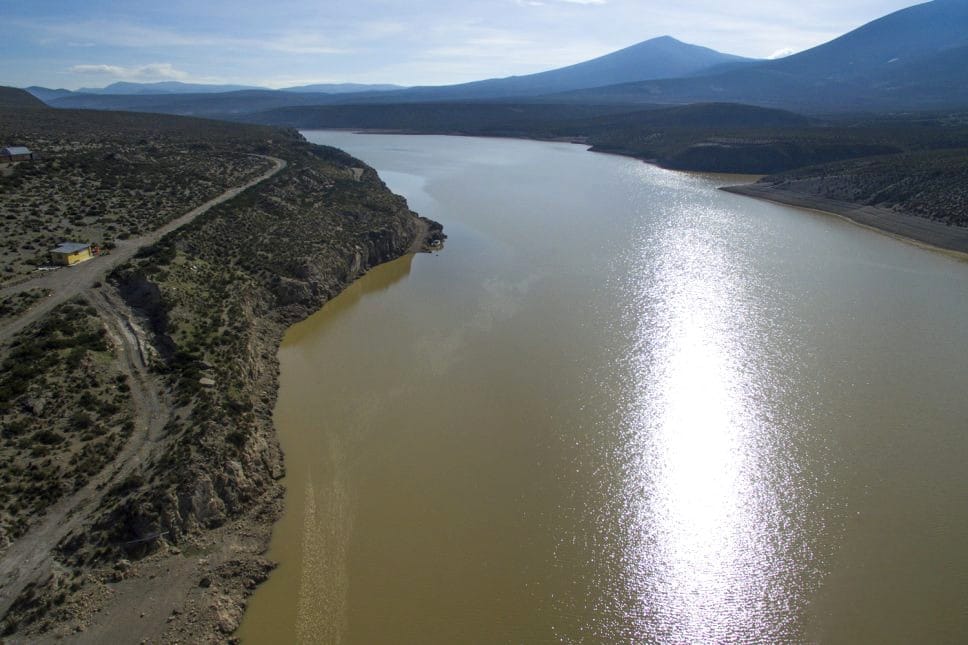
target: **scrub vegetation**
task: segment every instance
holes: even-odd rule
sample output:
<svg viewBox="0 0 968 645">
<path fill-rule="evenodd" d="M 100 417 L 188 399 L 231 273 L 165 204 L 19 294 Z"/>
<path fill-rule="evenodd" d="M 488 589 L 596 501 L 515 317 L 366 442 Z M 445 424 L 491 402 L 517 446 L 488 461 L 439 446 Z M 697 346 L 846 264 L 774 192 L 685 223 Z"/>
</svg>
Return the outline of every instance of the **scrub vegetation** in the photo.
<svg viewBox="0 0 968 645">
<path fill-rule="evenodd" d="M 123 114 L 0 109 L 0 139 L 29 147 L 37 156 L 35 161 L 10 164 L 0 172 L 0 217 L 5 231 L 0 252 L 0 282 L 21 277 L 49 263 L 48 251 L 64 241 L 93 242 L 110 247 L 113 241 L 149 232 L 231 187 L 261 174 L 270 166 L 268 160 L 248 154 L 252 147 L 230 137 L 192 136 L 186 133 L 175 134 L 171 117 L 131 117 Z M 76 123 L 84 122 L 87 127 L 78 130 Z"/>
<path fill-rule="evenodd" d="M 50 505 L 80 488 L 114 458 L 133 426 L 127 379 L 115 363 L 116 351 L 94 309 L 79 299 L 56 309 L 39 323 L 23 331 L 13 340 L 0 365 L 0 457 L 4 464 L 0 480 L 0 547 L 23 534 L 32 518 L 40 517 Z"/>
<path fill-rule="evenodd" d="M 959 149 L 899 154 L 809 167 L 764 178 L 761 182 L 783 190 L 859 204 L 887 208 L 956 226 L 968 226 L 968 149 Z"/>
</svg>

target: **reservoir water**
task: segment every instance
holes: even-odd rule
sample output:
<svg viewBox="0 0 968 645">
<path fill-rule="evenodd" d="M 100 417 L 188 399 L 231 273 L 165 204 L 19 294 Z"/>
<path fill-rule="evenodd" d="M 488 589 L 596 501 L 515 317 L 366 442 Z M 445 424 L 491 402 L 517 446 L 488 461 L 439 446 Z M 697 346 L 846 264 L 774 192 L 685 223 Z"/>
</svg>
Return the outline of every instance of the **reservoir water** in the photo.
<svg viewBox="0 0 968 645">
<path fill-rule="evenodd" d="M 254 596 L 240 634 L 245 643 L 439 643 L 964 642 L 968 627 L 968 263 L 862 229 L 832 216 L 761 202 L 716 190 L 743 178 L 674 173 L 626 158 L 588 153 L 582 146 L 512 140 L 309 132 L 308 139 L 342 148 L 368 163 L 420 213 L 443 223 L 449 238 L 442 253 L 408 257 L 374 269 L 311 318 L 289 330 L 280 350 L 281 388 L 275 417 L 287 465 L 286 513 L 275 529 L 270 556 L 281 564 Z"/>
</svg>

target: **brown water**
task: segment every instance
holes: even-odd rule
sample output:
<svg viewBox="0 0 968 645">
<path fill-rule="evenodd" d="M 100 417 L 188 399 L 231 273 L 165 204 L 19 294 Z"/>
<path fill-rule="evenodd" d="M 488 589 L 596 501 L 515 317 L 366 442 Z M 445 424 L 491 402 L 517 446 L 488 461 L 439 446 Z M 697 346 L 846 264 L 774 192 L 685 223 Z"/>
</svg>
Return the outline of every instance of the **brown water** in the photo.
<svg viewBox="0 0 968 645">
<path fill-rule="evenodd" d="M 411 257 L 377 268 L 308 320 L 290 329 L 280 351 L 282 378 L 276 418 L 287 461 L 287 512 L 277 527 L 270 555 L 282 564 L 254 597 L 241 632 L 246 643 L 829 642 L 957 642 L 968 637 L 968 264 L 820 215 L 716 191 L 728 179 L 678 173 L 564 144 L 462 138 L 307 133 L 312 140 L 337 145 L 368 162 L 421 213 L 443 222 L 450 238 L 443 253 Z"/>
</svg>

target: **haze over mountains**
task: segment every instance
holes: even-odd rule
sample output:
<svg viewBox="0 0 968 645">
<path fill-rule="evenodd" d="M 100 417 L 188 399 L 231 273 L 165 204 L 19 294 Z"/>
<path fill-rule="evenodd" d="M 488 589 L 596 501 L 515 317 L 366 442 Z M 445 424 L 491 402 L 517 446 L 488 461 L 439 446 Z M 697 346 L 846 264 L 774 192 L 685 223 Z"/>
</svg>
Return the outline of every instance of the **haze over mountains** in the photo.
<svg viewBox="0 0 968 645">
<path fill-rule="evenodd" d="M 236 117 L 280 108 L 317 105 L 418 103 L 464 101 L 646 105 L 706 102 L 735 102 L 814 113 L 866 110 L 931 109 L 968 105 L 968 0 L 936 0 L 890 14 L 818 47 L 776 61 L 751 60 L 684 43 L 664 35 L 595 59 L 546 72 L 523 76 L 491 79 L 457 85 L 400 89 L 391 85 L 314 85 L 276 90 L 169 83 L 144 85 L 116 84 L 92 94 L 28 88 L 34 95 L 56 107 L 150 111 L 180 114 Z"/>
</svg>

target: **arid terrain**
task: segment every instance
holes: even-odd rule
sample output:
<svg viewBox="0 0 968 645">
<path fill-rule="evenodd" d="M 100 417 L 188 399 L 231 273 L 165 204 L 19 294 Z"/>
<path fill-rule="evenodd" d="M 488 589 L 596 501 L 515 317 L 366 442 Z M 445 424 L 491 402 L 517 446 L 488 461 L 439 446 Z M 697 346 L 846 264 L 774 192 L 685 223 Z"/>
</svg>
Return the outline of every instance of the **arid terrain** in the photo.
<svg viewBox="0 0 968 645">
<path fill-rule="evenodd" d="M 59 111 L 19 107 L 0 110 L 0 136 L 45 154 L 40 160 L 8 168 L 2 194 L 2 215 L 16 239 L 5 252 L 7 286 L 0 292 L 0 454 L 10 465 L 0 481 L 0 627 L 5 642 L 144 640 L 148 642 L 220 642 L 229 639 L 241 616 L 246 596 L 273 566 L 262 557 L 280 502 L 283 463 L 270 420 L 276 393 L 276 347 L 286 327 L 317 309 L 370 266 L 419 249 L 442 236 L 439 225 L 419 218 L 362 163 L 337 150 L 310 145 L 293 131 L 153 115 Z M 73 237 L 116 242 L 112 253 L 73 267 L 35 273 L 47 247 Z"/>
<path fill-rule="evenodd" d="M 264 172 L 270 166 L 265 159 L 248 154 L 231 141 L 193 141 L 188 136 L 170 137 L 163 126 L 145 130 L 136 138 L 131 128 L 118 127 L 110 120 L 99 122 L 97 117 L 85 117 L 90 127 L 80 131 L 73 127 L 72 114 L 49 110 L 31 110 L 36 118 L 20 119 L 17 111 L 0 110 L 0 130 L 5 140 L 28 146 L 37 156 L 33 163 L 0 164 L 0 198 L 3 204 L 4 239 L 0 254 L 0 284 L 17 280 L 50 263 L 48 251 L 64 241 L 93 242 L 110 250 L 117 241 L 149 232 L 228 189 Z"/>
</svg>

